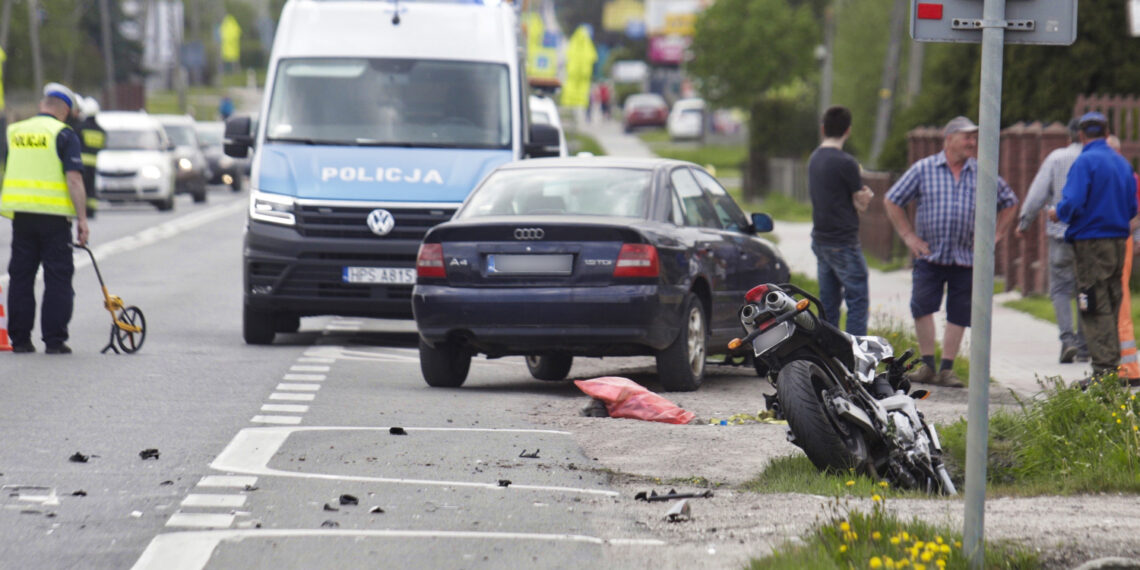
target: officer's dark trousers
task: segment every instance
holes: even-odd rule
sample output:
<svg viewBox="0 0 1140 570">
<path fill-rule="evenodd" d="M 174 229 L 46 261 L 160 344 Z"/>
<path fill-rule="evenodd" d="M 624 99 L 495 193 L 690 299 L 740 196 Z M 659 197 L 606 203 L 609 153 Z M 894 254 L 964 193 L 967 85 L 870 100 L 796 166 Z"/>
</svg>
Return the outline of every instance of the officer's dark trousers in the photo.
<svg viewBox="0 0 1140 570">
<path fill-rule="evenodd" d="M 74 272 L 73 253 L 71 245 L 71 221 L 63 216 L 22 213 L 16 213 L 13 220 L 13 232 L 11 246 L 11 257 L 8 268 L 10 278 L 8 294 L 8 327 L 12 344 L 25 344 L 29 342 L 34 325 L 36 301 L 34 288 L 35 278 L 41 264 L 44 269 L 44 293 L 41 314 L 42 338 L 46 346 L 57 346 L 68 339 L 68 324 L 72 316 L 74 292 L 71 283 Z"/>
</svg>

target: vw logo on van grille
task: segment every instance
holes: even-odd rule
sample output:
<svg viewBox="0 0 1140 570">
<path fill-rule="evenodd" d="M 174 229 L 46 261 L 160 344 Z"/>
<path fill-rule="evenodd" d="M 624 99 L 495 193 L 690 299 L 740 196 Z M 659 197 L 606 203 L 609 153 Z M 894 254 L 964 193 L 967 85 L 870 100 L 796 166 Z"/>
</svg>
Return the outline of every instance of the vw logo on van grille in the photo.
<svg viewBox="0 0 1140 570">
<path fill-rule="evenodd" d="M 518 240 L 539 240 L 544 238 L 544 230 L 540 228 L 516 228 L 514 231 L 514 238 Z"/>
<path fill-rule="evenodd" d="M 391 232 L 395 224 L 395 220 L 393 216 L 389 211 L 382 209 L 375 209 L 369 213 L 366 220 L 369 228 L 373 233 L 379 236 L 384 236 Z"/>
</svg>

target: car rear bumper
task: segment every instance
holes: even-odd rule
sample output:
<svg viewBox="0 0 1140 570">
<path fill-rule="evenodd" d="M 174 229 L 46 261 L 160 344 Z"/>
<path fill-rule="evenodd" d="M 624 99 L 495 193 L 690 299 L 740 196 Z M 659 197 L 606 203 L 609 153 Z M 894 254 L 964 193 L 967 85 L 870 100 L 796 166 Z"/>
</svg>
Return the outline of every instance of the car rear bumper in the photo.
<svg viewBox="0 0 1140 570">
<path fill-rule="evenodd" d="M 170 188 L 160 180 L 145 179 L 136 176 L 125 178 L 109 178 L 97 177 L 95 184 L 95 197 L 111 201 L 152 201 L 164 199 L 170 194 Z"/>
<path fill-rule="evenodd" d="M 667 347 L 679 332 L 682 295 L 661 295 L 657 285 L 623 285 L 600 287 L 494 288 L 459 288 L 440 285 L 416 285 L 412 301 L 418 330 L 426 342 L 433 344 L 448 340 L 457 340 L 489 355 L 529 354 L 553 350 L 567 351 L 582 356 L 610 356 L 648 354 Z"/>
</svg>

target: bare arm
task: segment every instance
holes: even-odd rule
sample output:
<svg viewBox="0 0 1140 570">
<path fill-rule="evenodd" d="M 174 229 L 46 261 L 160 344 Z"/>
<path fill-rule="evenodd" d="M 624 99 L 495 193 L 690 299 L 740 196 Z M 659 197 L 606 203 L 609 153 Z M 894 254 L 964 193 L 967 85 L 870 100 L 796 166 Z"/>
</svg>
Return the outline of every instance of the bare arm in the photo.
<svg viewBox="0 0 1140 570">
<path fill-rule="evenodd" d="M 999 211 L 997 219 L 995 239 L 995 243 L 1000 242 L 1007 233 L 1016 215 L 1016 207 L 1010 206 Z"/>
<path fill-rule="evenodd" d="M 81 173 L 78 171 L 66 171 L 66 177 L 69 193 L 77 214 L 77 243 L 80 245 L 85 245 L 89 236 L 89 229 L 87 224 L 86 211 L 86 193 Z"/>
<path fill-rule="evenodd" d="M 887 215 L 896 231 L 915 257 L 921 257 L 930 253 L 929 244 L 917 236 L 907 217 L 905 210 L 901 207 L 887 199 L 884 199 L 884 205 Z"/>
<path fill-rule="evenodd" d="M 872 200 L 874 193 L 868 186 L 864 185 L 861 189 L 852 195 L 853 203 L 857 211 L 861 213 L 866 211 Z"/>
</svg>

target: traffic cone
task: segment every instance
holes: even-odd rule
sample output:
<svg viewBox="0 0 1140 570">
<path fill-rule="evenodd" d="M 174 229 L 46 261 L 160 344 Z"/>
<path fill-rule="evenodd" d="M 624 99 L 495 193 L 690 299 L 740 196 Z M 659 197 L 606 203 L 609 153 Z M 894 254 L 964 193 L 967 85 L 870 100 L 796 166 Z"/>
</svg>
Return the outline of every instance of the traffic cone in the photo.
<svg viewBox="0 0 1140 570">
<path fill-rule="evenodd" d="M 1138 359 L 1137 347 L 1131 313 L 1129 282 L 1132 264 L 1133 246 L 1133 240 L 1130 235 L 1126 241 L 1122 281 L 1123 289 L 1122 300 L 1118 317 L 1118 332 L 1121 350 L 1121 361 L 1119 371 L 1120 378 L 1131 381 L 1140 379 L 1140 363 Z"/>
<path fill-rule="evenodd" d="M 12 349 L 9 339 L 7 327 L 7 320 L 4 302 L 5 298 L 2 287 L 0 287 L 0 351 L 11 351 Z"/>
</svg>

